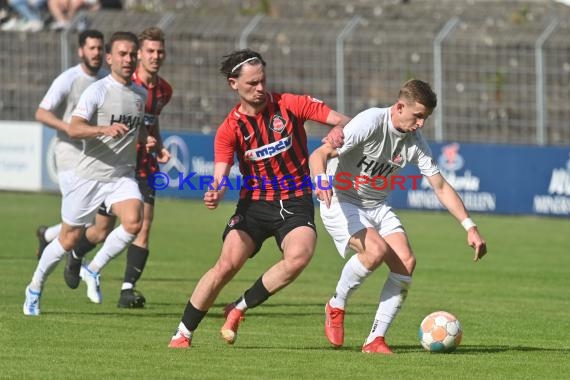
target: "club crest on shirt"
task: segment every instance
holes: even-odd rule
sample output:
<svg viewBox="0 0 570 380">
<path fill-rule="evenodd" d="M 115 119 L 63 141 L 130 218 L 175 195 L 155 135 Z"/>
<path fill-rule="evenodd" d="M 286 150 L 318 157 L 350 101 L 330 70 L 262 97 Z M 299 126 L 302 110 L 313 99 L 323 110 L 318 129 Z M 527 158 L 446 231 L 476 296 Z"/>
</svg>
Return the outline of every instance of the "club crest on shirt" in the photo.
<svg viewBox="0 0 570 380">
<path fill-rule="evenodd" d="M 401 153 L 398 152 L 393 156 L 391 161 L 395 164 L 398 165 L 402 163 L 403 159 Z"/>
<path fill-rule="evenodd" d="M 142 101 L 138 100 L 135 101 L 137 112 L 139 112 L 139 113 L 143 111 L 143 109 L 144 105 L 143 105 Z"/>
<path fill-rule="evenodd" d="M 241 215 L 237 214 L 233 216 L 232 216 L 229 221 L 228 223 L 228 227 L 232 228 L 233 227 L 239 223 L 243 220 L 243 217 Z"/>
<path fill-rule="evenodd" d="M 279 115 L 275 115 L 272 119 L 270 124 L 270 128 L 274 131 L 278 133 L 282 132 L 285 128 L 287 122 L 284 118 Z"/>
</svg>

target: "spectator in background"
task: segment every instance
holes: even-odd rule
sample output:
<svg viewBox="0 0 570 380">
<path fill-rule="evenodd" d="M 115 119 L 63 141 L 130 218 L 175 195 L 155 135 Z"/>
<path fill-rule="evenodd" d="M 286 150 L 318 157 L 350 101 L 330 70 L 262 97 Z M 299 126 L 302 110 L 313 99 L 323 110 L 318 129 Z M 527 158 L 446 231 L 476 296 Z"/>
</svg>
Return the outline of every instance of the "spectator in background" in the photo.
<svg viewBox="0 0 570 380">
<path fill-rule="evenodd" d="M 46 4 L 46 0 L 8 0 L 8 5 L 18 14 L 17 18 L 12 18 L 2 25 L 1 30 L 4 31 L 24 31 L 37 32 L 43 29 L 44 23 L 42 19 L 42 10 Z"/>
<path fill-rule="evenodd" d="M 10 8 L 8 5 L 8 4 L 7 0 L 0 0 L 0 23 L 3 23 L 4 21 L 8 21 L 8 20 L 10 16 Z"/>
<path fill-rule="evenodd" d="M 78 11 L 82 9 L 86 9 L 92 11 L 100 9 L 100 2 L 97 0 L 48 0 L 47 4 L 54 21 L 50 26 L 50 30 L 64 30 L 69 29 Z"/>
</svg>

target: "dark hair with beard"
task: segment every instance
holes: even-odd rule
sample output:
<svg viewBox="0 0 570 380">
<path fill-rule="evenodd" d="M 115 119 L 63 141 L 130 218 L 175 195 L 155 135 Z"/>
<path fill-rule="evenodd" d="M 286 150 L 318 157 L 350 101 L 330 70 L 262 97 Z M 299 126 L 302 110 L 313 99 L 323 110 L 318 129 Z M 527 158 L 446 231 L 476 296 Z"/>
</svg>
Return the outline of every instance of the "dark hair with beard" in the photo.
<svg viewBox="0 0 570 380">
<path fill-rule="evenodd" d="M 103 41 L 104 40 L 104 36 L 103 35 L 100 31 L 91 29 L 92 30 L 85 30 L 80 33 L 78 37 L 78 42 L 80 47 L 82 47 L 86 44 L 86 40 L 89 38 L 99 39 Z"/>
</svg>

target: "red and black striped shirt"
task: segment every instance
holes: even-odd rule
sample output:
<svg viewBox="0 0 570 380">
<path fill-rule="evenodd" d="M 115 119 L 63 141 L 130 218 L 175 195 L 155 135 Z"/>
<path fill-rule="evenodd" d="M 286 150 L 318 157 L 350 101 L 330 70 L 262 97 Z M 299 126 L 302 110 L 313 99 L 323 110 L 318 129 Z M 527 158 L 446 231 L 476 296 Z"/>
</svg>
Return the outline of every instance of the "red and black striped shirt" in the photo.
<svg viewBox="0 0 570 380">
<path fill-rule="evenodd" d="M 266 108 L 256 116 L 250 116 L 239 113 L 239 104 L 235 106 L 218 129 L 215 139 L 215 162 L 222 162 L 234 165 L 234 152 L 237 157 L 242 177 L 241 199 L 264 200 L 270 201 L 288 199 L 311 193 L 308 159 L 307 135 L 304 126 L 305 121 L 310 120 L 325 123 L 331 109 L 321 101 L 306 95 L 302 95 L 272 93 L 268 95 L 268 103 Z"/>
<path fill-rule="evenodd" d="M 155 129 L 158 124 L 158 118 L 163 108 L 171 99 L 173 90 L 170 84 L 159 76 L 156 84 L 149 86 L 145 85 L 135 71 L 132 76 L 132 81 L 136 84 L 143 87 L 147 90 L 147 101 L 145 107 L 144 124 L 146 129 L 146 133 L 154 137 L 156 133 Z M 140 178 L 145 178 L 149 175 L 159 170 L 159 165 L 154 155 L 146 151 L 145 146 L 141 144 L 137 144 L 137 157 L 136 176 Z"/>
</svg>

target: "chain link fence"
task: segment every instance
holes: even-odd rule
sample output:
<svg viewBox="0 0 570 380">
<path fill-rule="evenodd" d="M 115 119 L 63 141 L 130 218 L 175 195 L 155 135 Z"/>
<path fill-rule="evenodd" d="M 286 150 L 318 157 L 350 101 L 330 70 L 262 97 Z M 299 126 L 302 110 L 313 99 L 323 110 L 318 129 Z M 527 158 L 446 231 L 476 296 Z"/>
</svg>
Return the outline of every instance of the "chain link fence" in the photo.
<svg viewBox="0 0 570 380">
<path fill-rule="evenodd" d="M 151 2 L 158 12 L 127 10 L 119 12 L 103 11 L 87 15 L 91 27 L 103 31 L 108 38 L 116 30 L 128 30 L 137 33 L 148 26 L 157 25 L 166 30 L 168 58 L 160 73 L 173 85 L 175 95 L 160 119 L 163 128 L 171 130 L 190 130 L 212 134 L 237 100 L 218 69 L 224 55 L 235 49 L 247 47 L 260 51 L 267 61 L 268 83 L 271 90 L 311 94 L 338 110 L 353 116 L 367 107 L 392 105 L 402 82 L 413 77 L 429 81 L 438 93 L 439 105 L 423 131 L 429 140 L 544 145 L 570 145 L 570 7 L 544 1 L 411 1 L 405 4 L 399 1 L 356 1 L 349 5 L 328 1 L 275 1 L 273 7 L 260 13 L 254 2 L 234 2 L 227 0 L 210 0 L 210 12 L 201 1 Z M 33 120 L 35 109 L 52 80 L 65 68 L 76 62 L 77 34 L 48 32 L 31 34 L 1 32 L 0 37 L 0 82 L 0 120 Z M 310 124 L 309 133 L 319 135 L 325 133 L 321 126 Z M 140 9 L 142 2 L 134 2 L 133 8 Z"/>
</svg>

